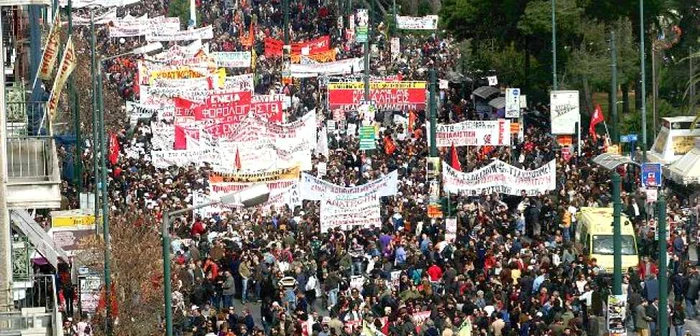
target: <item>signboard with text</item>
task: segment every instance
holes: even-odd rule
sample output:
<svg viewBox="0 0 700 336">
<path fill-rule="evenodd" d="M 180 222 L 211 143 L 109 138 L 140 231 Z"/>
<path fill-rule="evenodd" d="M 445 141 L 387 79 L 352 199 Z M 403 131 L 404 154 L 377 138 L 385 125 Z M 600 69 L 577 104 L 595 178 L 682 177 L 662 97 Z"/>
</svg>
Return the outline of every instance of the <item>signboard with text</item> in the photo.
<svg viewBox="0 0 700 336">
<path fill-rule="evenodd" d="M 375 106 L 380 109 L 407 110 L 418 110 L 425 109 L 426 105 L 426 82 L 401 81 L 393 82 L 370 82 L 370 100 L 373 101 Z M 357 109 L 364 99 L 364 83 L 360 82 L 352 83 L 328 83 L 328 100 L 330 109 L 334 110 L 339 109 L 347 111 Z"/>
</svg>

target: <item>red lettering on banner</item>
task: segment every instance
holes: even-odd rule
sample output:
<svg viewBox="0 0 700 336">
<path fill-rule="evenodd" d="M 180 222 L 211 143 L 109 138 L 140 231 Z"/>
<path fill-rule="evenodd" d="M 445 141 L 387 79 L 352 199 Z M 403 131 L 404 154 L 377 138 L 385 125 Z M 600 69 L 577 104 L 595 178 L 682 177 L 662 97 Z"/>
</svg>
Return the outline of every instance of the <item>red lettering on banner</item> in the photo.
<svg viewBox="0 0 700 336">
<path fill-rule="evenodd" d="M 424 109 L 426 105 L 426 90 L 422 88 L 411 88 L 407 89 L 370 89 L 370 99 L 375 103 L 377 107 L 385 109 L 416 110 Z M 329 104 L 331 109 L 353 110 L 357 108 L 364 97 L 363 89 L 329 89 L 328 96 Z"/>
<path fill-rule="evenodd" d="M 299 56 L 302 52 L 302 49 L 307 48 L 309 49 L 309 54 L 315 54 L 324 52 L 330 50 L 330 37 L 327 35 L 308 41 L 292 43 L 291 48 L 291 53 Z M 265 38 L 265 55 L 269 57 L 276 56 L 282 56 L 284 43 L 279 40 L 271 38 Z"/>
</svg>

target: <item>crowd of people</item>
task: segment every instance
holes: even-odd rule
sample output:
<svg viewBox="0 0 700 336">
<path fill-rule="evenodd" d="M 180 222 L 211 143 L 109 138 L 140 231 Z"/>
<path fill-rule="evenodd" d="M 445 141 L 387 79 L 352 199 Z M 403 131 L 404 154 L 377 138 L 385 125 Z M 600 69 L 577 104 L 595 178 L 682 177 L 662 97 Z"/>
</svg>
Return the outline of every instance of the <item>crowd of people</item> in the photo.
<svg viewBox="0 0 700 336">
<path fill-rule="evenodd" d="M 399 177 L 398 194 L 381 198 L 382 226 L 319 232 L 319 202 L 307 201 L 295 208 L 245 209 L 208 216 L 184 215 L 175 219 L 172 229 L 174 321 L 176 335 L 380 335 L 585 335 L 598 329 L 612 282 L 608 274 L 571 244 L 579 210 L 583 207 L 611 207 L 610 173 L 591 161 L 604 150 L 604 141 L 583 137 L 580 156 L 565 157 L 546 128 L 526 124 L 523 139 L 512 146 L 491 148 L 463 147 L 457 149 L 462 171 L 473 171 L 495 158 L 529 170 L 556 159 L 557 190 L 533 196 L 476 195 L 449 195 L 458 225 L 455 239 L 447 239 L 445 218 L 427 218 L 429 186 L 426 174 L 428 152 L 425 111 L 415 111 L 417 119 L 404 138 L 403 125 L 383 124 L 383 136 L 392 138 L 397 148 L 390 155 L 381 150 L 360 152 L 358 138 L 338 133 L 329 134 L 329 156 L 314 153 L 312 174 L 317 175 L 317 163 L 325 161 L 327 172 L 322 179 L 343 186 L 361 185 L 397 169 Z M 210 45 L 211 50 L 244 50 L 237 37 L 256 21 L 256 94 L 279 88 L 302 101 L 291 114 L 299 116 L 313 108 L 330 118 L 333 112 L 323 109 L 324 86 L 315 78 L 284 87 L 281 83 L 281 60 L 264 57 L 263 37 L 282 38 L 280 1 L 203 1 L 196 1 L 202 25 L 214 25 L 215 36 Z M 186 208 L 194 192 L 205 191 L 213 169 L 206 164 L 156 169 L 144 154 L 139 158 L 122 156 L 110 169 L 109 184 L 112 210 L 124 211 L 134 204 L 157 217 L 168 209 Z M 653 335 L 658 308 L 658 288 L 653 212 L 640 185 L 638 173 L 632 166 L 619 168 L 624 180 L 625 213 L 634 223 L 643 260 L 637 269 L 625 270 L 623 292 L 629 295 L 627 328 L 642 335 Z M 683 335 L 685 321 L 696 317 L 700 277 L 688 250 L 697 241 L 698 201 L 667 190 L 669 215 L 673 224 L 670 236 L 671 322 L 676 335 Z M 375 39 L 378 49 L 372 58 L 372 75 L 383 76 L 401 74 L 405 80 L 427 80 L 427 69 L 435 66 L 441 79 L 454 70 L 461 56 L 450 36 L 401 34 L 401 55 L 392 61 L 387 36 L 378 29 Z M 304 40 L 330 34 L 338 59 L 361 56 L 362 50 L 337 28 L 339 10 L 332 1 L 291 0 L 290 30 L 291 40 Z M 476 117 L 471 98 L 455 88 L 442 90 L 439 117 L 444 124 Z M 135 73 L 134 58 L 119 58 L 107 68 L 113 94 L 132 101 L 139 95 L 132 89 Z M 133 133 L 119 132 L 122 153 L 141 145 L 147 153 L 151 147 L 149 122 L 139 122 Z M 103 54 L 115 54 L 139 45 L 139 39 L 109 39 L 104 26 L 99 28 L 98 42 Z M 119 13 L 159 15 L 168 12 L 168 2 L 148 2 L 119 8 Z M 86 168 L 85 186 L 95 183 Z M 91 163 L 90 152 L 84 158 L 87 168 Z M 349 114 L 348 122 L 356 122 L 357 115 Z M 446 150 L 439 155 L 449 161 Z M 379 111 L 398 114 L 406 111 Z"/>
</svg>

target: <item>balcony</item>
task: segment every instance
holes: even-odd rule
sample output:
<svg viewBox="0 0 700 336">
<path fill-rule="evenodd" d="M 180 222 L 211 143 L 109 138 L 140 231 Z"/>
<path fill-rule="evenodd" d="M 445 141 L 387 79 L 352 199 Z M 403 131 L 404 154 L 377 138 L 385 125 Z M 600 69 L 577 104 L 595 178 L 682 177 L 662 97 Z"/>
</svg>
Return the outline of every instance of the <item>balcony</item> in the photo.
<svg viewBox="0 0 700 336">
<path fill-rule="evenodd" d="M 32 102 L 28 103 L 12 101 L 7 101 L 5 108 L 5 112 L 7 116 L 6 131 L 6 156 L 8 200 L 8 206 L 15 209 L 42 208 L 60 208 L 61 202 L 61 185 L 59 163 L 55 143 L 45 116 L 45 102 Z M 49 129 L 48 136 L 44 134 L 35 130 L 45 130 Z"/>
</svg>

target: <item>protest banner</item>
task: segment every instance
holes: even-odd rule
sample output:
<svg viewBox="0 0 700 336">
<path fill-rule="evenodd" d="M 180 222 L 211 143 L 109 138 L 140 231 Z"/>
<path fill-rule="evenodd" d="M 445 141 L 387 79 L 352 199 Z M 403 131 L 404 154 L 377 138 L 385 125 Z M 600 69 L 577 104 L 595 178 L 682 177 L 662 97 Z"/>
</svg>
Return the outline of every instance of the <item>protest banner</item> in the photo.
<svg viewBox="0 0 700 336">
<path fill-rule="evenodd" d="M 415 312 L 411 317 L 413 321 L 413 322 L 417 329 L 421 326 L 422 326 L 424 322 L 430 318 L 431 312 L 432 311 L 423 311 L 419 312 Z"/>
<path fill-rule="evenodd" d="M 297 42 L 291 44 L 291 55 L 302 55 L 302 49 L 308 49 L 308 55 L 322 53 L 328 51 L 330 48 L 330 36 L 326 35 L 315 39 L 307 41 Z M 270 57 L 282 57 L 284 42 L 270 37 L 264 39 L 265 56 Z"/>
<path fill-rule="evenodd" d="M 579 92 L 577 91 L 551 91 L 550 96 L 551 134 L 558 135 L 560 134 L 567 135 L 576 133 L 576 123 L 580 123 Z"/>
<path fill-rule="evenodd" d="M 157 79 L 188 79 L 193 78 L 206 77 L 205 73 L 200 70 L 195 70 L 186 66 L 176 68 L 151 71 L 149 72 L 148 83 L 144 83 L 150 85 L 154 85 Z"/>
<path fill-rule="evenodd" d="M 243 117 L 247 115 L 247 111 L 243 105 L 250 107 L 252 94 L 251 92 L 223 91 L 212 91 L 212 93 L 207 97 L 203 103 L 194 105 L 194 115 L 196 121 L 208 120 L 227 123 L 230 122 L 239 122 Z"/>
<path fill-rule="evenodd" d="M 526 170 L 515 167 L 499 160 L 494 160 L 491 164 L 474 171 L 466 173 L 458 171 L 447 165 L 442 165 L 443 188 L 446 192 L 455 193 L 466 192 L 468 196 L 475 196 L 483 193 L 487 194 L 496 193 L 511 195 L 520 195 L 523 190 L 527 195 L 532 196 L 556 189 L 556 163 L 554 159 L 545 165 L 534 170 Z"/>
<path fill-rule="evenodd" d="M 282 180 L 278 181 L 270 181 L 265 183 L 270 191 L 269 200 L 260 206 L 264 209 L 268 209 L 273 206 L 277 208 L 287 205 L 292 209 L 301 203 L 295 197 L 298 180 Z M 224 182 L 220 183 L 211 183 L 209 189 L 209 194 L 205 196 L 211 199 L 216 199 L 234 193 L 239 192 L 245 189 L 253 186 L 259 182 L 242 183 L 234 182 Z M 211 210 L 218 210 L 220 209 L 209 209 Z"/>
<path fill-rule="evenodd" d="M 407 30 L 436 30 L 438 26 L 438 15 L 428 15 L 422 17 L 400 16 L 396 16 L 396 24 L 398 29 Z"/>
<path fill-rule="evenodd" d="M 150 130 L 152 135 L 151 142 L 154 151 L 172 150 L 174 145 L 174 124 L 158 123 L 151 123 Z"/>
<path fill-rule="evenodd" d="M 151 119 L 154 115 L 158 115 L 159 106 L 145 105 L 138 103 L 130 101 L 126 101 L 126 115 L 129 119 L 131 125 L 135 125 L 139 120 L 146 120 Z"/>
<path fill-rule="evenodd" d="M 254 77 L 252 73 L 250 74 L 245 74 L 234 76 L 225 77 L 223 88 L 221 89 L 240 92 L 245 91 L 253 92 L 254 88 Z"/>
<path fill-rule="evenodd" d="M 452 243 L 454 243 L 456 239 L 457 229 L 457 219 L 455 218 L 447 218 L 445 221 L 445 241 Z"/>
<path fill-rule="evenodd" d="M 46 40 L 39 67 L 38 78 L 45 80 L 49 80 L 53 74 L 54 68 L 58 55 L 60 44 L 61 23 L 60 16 L 57 16 L 54 20 L 53 25 L 52 25 L 48 36 Z"/>
<path fill-rule="evenodd" d="M 300 190 L 301 197 L 305 200 L 322 200 L 336 197 L 336 195 L 353 195 L 366 193 L 374 190 L 378 197 L 393 196 L 398 192 L 397 186 L 398 178 L 398 172 L 396 170 L 380 178 L 359 186 L 351 187 L 342 187 L 320 179 L 309 174 L 304 173 L 301 175 Z"/>
<path fill-rule="evenodd" d="M 265 120 L 272 122 L 282 122 L 283 113 L 281 95 L 255 95 L 250 98 L 250 92 L 237 92 L 238 98 L 232 102 L 222 103 L 205 103 L 194 108 L 195 120 L 213 124 L 228 123 L 237 123 L 250 114 L 260 116 Z M 216 96 L 216 94 L 208 97 Z"/>
<path fill-rule="evenodd" d="M 360 226 L 366 228 L 381 226 L 381 216 L 380 212 L 379 199 L 375 191 L 367 191 L 363 193 L 347 195 L 338 195 L 338 198 L 321 200 L 320 229 L 323 234 L 331 229 L 340 228 L 343 230 L 349 230 L 356 226 Z"/>
<path fill-rule="evenodd" d="M 398 37 L 393 37 L 391 38 L 390 47 L 392 59 L 397 57 L 401 54 L 400 45 L 400 38 Z"/>
<path fill-rule="evenodd" d="M 220 160 L 218 152 L 211 148 L 199 148 L 201 149 L 187 150 L 174 150 L 152 151 L 151 154 L 151 160 L 154 167 L 159 168 L 166 168 L 172 166 L 182 167 L 191 164 L 199 164 L 204 162 L 209 163 L 215 163 Z"/>
<path fill-rule="evenodd" d="M 391 271 L 389 284 L 393 289 L 398 290 L 400 286 L 400 281 L 402 270 L 397 270 L 399 271 Z"/>
<path fill-rule="evenodd" d="M 140 2 L 142 0 L 74 0 L 71 5 L 73 9 L 88 7 L 100 7 L 104 8 L 117 7 L 121 7 L 126 6 Z M 68 0 L 60 0 L 60 6 L 65 8 L 68 4 Z"/>
<path fill-rule="evenodd" d="M 72 24 L 75 26 L 83 26 L 90 25 L 92 20 L 95 25 L 101 25 L 108 24 L 113 21 L 118 19 L 117 16 L 117 12 L 116 8 L 112 8 L 102 14 L 94 15 L 92 19 L 88 16 L 81 16 L 75 13 L 72 14 Z"/>
<path fill-rule="evenodd" d="M 222 155 L 220 166 L 215 166 L 214 171 L 223 173 L 240 172 L 248 173 L 252 172 L 267 171 L 279 168 L 283 168 L 284 162 L 280 162 L 284 159 L 290 159 L 287 157 L 282 159 L 278 154 L 278 150 L 275 145 L 274 140 L 268 139 L 261 139 L 263 140 L 242 142 L 228 141 L 219 141 L 218 145 L 222 153 L 228 153 L 228 155 Z M 291 160 L 288 166 L 293 166 Z M 238 158 L 236 158 L 236 152 L 238 152 Z"/>
<path fill-rule="evenodd" d="M 77 58 L 71 36 L 69 35 L 65 48 L 53 85 L 47 106 L 48 114 L 52 121 L 55 117 L 58 104 L 62 91 L 66 81 L 77 65 Z"/>
<path fill-rule="evenodd" d="M 331 49 L 326 51 L 307 55 L 302 56 L 301 54 L 292 54 L 291 59 L 292 63 L 302 63 L 302 57 L 305 57 L 314 61 L 322 63 L 331 62 L 336 61 L 336 56 L 337 52 L 336 49 Z"/>
<path fill-rule="evenodd" d="M 399 82 L 370 82 L 370 99 L 379 109 L 412 110 L 426 109 L 426 82 L 416 82 L 403 81 Z M 328 101 L 330 109 L 339 109 L 347 111 L 357 109 L 364 98 L 364 83 L 360 82 L 353 83 L 328 83 Z"/>
<path fill-rule="evenodd" d="M 509 146 L 511 142 L 510 129 L 510 121 L 506 119 L 500 119 L 496 120 L 471 120 L 450 124 L 438 124 L 436 128 L 436 143 L 437 147 L 449 147 L 453 145 L 457 147 L 466 146 Z"/>
<path fill-rule="evenodd" d="M 136 18 L 129 16 L 124 18 L 111 21 L 112 25 L 109 26 L 109 38 L 134 37 L 145 36 L 151 34 L 152 31 L 156 31 L 164 33 L 175 33 L 180 31 L 180 22 L 179 17 L 164 17 L 148 18 L 148 14 L 145 14 L 141 17 Z"/>
<path fill-rule="evenodd" d="M 213 28 L 210 24 L 209 26 L 194 29 L 177 31 L 160 30 L 150 29 L 146 35 L 146 42 L 173 41 L 186 41 L 212 39 L 213 37 Z"/>
<path fill-rule="evenodd" d="M 283 180 L 298 179 L 301 172 L 300 166 L 290 168 L 278 169 L 263 172 L 251 173 L 214 174 L 210 175 L 209 180 L 211 183 L 222 182 L 261 182 Z"/>
<path fill-rule="evenodd" d="M 331 62 L 316 64 L 291 64 L 290 68 L 292 77 L 303 78 L 321 76 L 344 75 L 363 71 L 364 65 L 362 58 L 353 58 Z"/>
<path fill-rule="evenodd" d="M 247 51 L 241 52 L 214 52 L 210 54 L 213 59 L 218 67 L 229 68 L 249 68 L 251 65 L 251 52 Z"/>
</svg>

